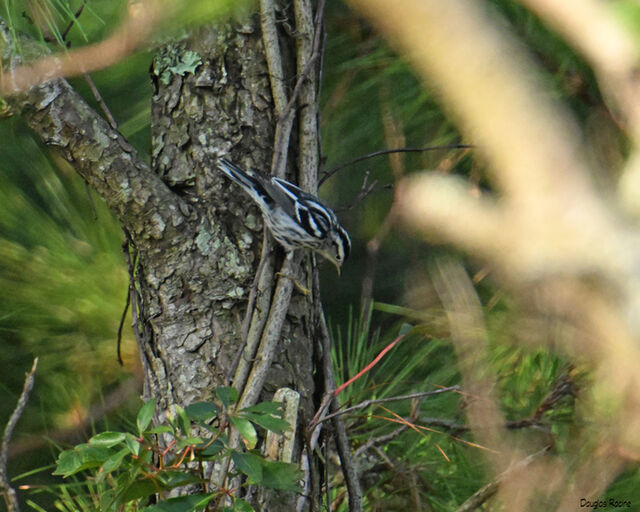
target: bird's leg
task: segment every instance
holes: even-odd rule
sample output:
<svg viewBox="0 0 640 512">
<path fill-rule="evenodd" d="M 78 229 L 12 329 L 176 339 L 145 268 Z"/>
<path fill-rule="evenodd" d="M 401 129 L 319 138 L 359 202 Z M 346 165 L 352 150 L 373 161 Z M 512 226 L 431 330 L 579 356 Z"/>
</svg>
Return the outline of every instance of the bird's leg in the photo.
<svg viewBox="0 0 640 512">
<path fill-rule="evenodd" d="M 302 285 L 297 279 L 296 277 L 286 273 L 278 271 L 276 275 L 287 278 L 293 281 L 293 282 L 300 292 L 306 296 L 310 295 L 310 290 Z M 287 251 L 285 262 L 286 264 L 286 260 L 292 260 L 294 255 L 294 251 Z M 284 267 L 286 265 L 283 265 L 283 269 Z"/>
</svg>

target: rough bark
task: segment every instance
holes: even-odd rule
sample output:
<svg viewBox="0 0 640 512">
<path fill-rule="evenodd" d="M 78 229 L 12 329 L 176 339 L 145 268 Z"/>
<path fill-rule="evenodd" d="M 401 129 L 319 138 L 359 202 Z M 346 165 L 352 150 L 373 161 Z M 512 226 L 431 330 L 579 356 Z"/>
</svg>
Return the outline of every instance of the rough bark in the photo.
<svg viewBox="0 0 640 512">
<path fill-rule="evenodd" d="M 65 80 L 59 79 L 38 85 L 26 93 L 8 99 L 8 112 L 21 114 L 48 146 L 56 147 L 117 214 L 133 246 L 134 316 L 145 374 L 144 397 L 156 397 L 161 410 L 210 398 L 215 387 L 226 384 L 227 374 L 243 342 L 243 324 L 250 292 L 261 256 L 265 259 L 263 277 L 258 284 L 249 335 L 261 341 L 266 335 L 260 331 L 277 328 L 266 319 L 274 314 L 272 301 L 280 306 L 292 295 L 260 399 L 269 399 L 279 387 L 294 388 L 301 396 L 293 461 L 299 460 L 304 436 L 301 428 L 314 413 L 314 298 L 303 294 L 288 276 L 276 276 L 285 254 L 273 241 L 262 256 L 263 235 L 261 215 L 247 197 L 211 166 L 217 155 L 229 155 L 237 164 L 269 170 L 277 122 L 258 14 L 217 26 L 202 28 L 188 40 L 165 48 L 155 61 L 155 71 L 162 69 L 162 56 L 180 60 L 194 51 L 201 60 L 194 73 L 170 74 L 170 80 L 157 80 L 152 106 L 153 151 L 151 168 L 137 155 L 135 150 L 73 91 Z M 296 81 L 294 15 L 291 5 L 279 10 L 277 28 L 283 60 L 285 90 L 290 94 Z M 256 495 L 257 508 L 268 510 L 272 503 L 294 510 L 295 496 Z M 298 282 L 310 290 L 311 263 L 307 257 L 298 272 L 299 257 L 289 262 Z M 318 157 L 310 168 L 307 156 L 304 184 L 314 188 Z M 291 143 L 288 178 L 295 179 L 292 165 L 298 158 L 296 144 Z M 291 140 L 298 142 L 294 127 Z"/>
</svg>

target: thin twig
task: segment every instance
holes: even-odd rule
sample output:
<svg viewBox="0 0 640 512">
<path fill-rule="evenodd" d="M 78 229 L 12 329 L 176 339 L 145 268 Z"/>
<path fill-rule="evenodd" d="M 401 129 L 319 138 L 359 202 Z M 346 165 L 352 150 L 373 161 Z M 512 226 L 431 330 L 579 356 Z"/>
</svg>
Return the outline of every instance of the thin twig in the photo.
<svg viewBox="0 0 640 512">
<path fill-rule="evenodd" d="M 298 166 L 300 174 L 299 182 L 302 189 L 313 193 L 317 191 L 320 152 L 319 148 L 318 99 L 317 82 L 318 68 L 325 0 L 319 0 L 314 19 L 311 0 L 294 0 L 294 9 L 297 29 L 299 34 L 297 41 L 297 56 L 296 60 L 298 79 L 296 87 L 300 84 L 299 92 L 294 91 L 290 101 L 296 101 L 298 106 L 299 129 L 298 154 Z"/>
<path fill-rule="evenodd" d="M 334 417 L 342 415 L 374 405 L 389 402 L 428 397 L 446 392 L 459 391 L 461 390 L 460 386 L 456 385 L 431 391 L 423 392 L 418 392 L 401 396 L 370 400 L 367 400 L 348 408 L 339 410 L 330 414 L 318 420 L 318 423 L 334 418 Z"/>
<path fill-rule="evenodd" d="M 473 145 L 461 144 L 453 144 L 449 145 L 439 145 L 420 148 L 401 148 L 382 150 L 367 154 L 339 165 L 324 173 L 319 182 L 319 187 L 328 179 L 338 172 L 347 167 L 354 164 L 374 157 L 396 153 L 417 153 L 437 150 L 452 149 L 470 149 L 475 147 Z"/>
<path fill-rule="evenodd" d="M 370 448 L 377 445 L 382 444 L 386 444 L 388 443 L 397 437 L 403 432 L 409 428 L 408 425 L 402 425 L 388 434 L 383 435 L 371 438 L 364 444 L 357 449 L 354 454 L 354 458 L 357 462 L 364 452 Z"/>
<path fill-rule="evenodd" d="M 38 358 L 36 357 L 33 362 L 32 368 L 26 375 L 22 392 L 5 428 L 0 451 L 0 485 L 3 489 L 3 494 L 8 512 L 19 512 L 19 506 L 17 494 L 10 484 L 7 472 L 7 465 L 9 446 L 14 429 L 22 414 L 28 401 L 29 395 L 34 385 L 35 375 L 38 363 Z"/>
<path fill-rule="evenodd" d="M 362 493 L 358 476 L 351 453 L 351 449 L 345 425 L 341 416 L 336 416 L 331 420 L 335 431 L 335 441 L 340 459 L 348 494 L 349 512 L 362 512 Z M 319 305 L 317 311 L 318 333 L 321 340 L 323 351 L 323 370 L 325 382 L 325 395 L 330 397 L 329 412 L 338 409 L 336 394 L 331 392 L 335 387 L 335 381 L 331 359 L 331 348 L 330 337 L 324 314 Z M 319 289 L 319 275 L 315 271 L 314 280 L 314 288 Z"/>
<path fill-rule="evenodd" d="M 131 294 L 129 289 L 127 289 L 126 300 L 119 324 L 117 334 L 117 358 L 120 366 L 123 366 L 123 360 L 121 354 L 121 345 L 123 328 L 130 305 L 131 301 Z"/>
<path fill-rule="evenodd" d="M 66 38 L 71 28 L 72 28 L 76 21 L 82 13 L 84 8 L 86 4 L 86 0 L 83 0 L 83 1 L 82 5 L 78 8 L 74 14 L 74 18 L 70 21 L 65 29 L 62 34 L 61 37 L 64 42 L 66 42 Z"/>
<path fill-rule="evenodd" d="M 83 75 L 92 92 L 93 95 L 104 114 L 111 127 L 115 130 L 119 127 L 113 116 L 110 110 L 104 101 L 92 78 L 88 73 L 84 73 Z"/>
<path fill-rule="evenodd" d="M 274 0 L 260 0 L 261 27 L 266 61 L 269 72 L 270 85 L 277 118 L 272 159 L 271 174 L 281 178 L 285 178 L 286 162 L 291 130 L 293 125 L 293 112 L 284 115 L 288 101 L 285 88 L 284 73 L 280 48 L 278 40 Z"/>
<path fill-rule="evenodd" d="M 374 180 L 369 184 L 370 171 L 367 170 L 363 179 L 361 189 L 354 200 L 349 204 L 340 208 L 336 208 L 333 210 L 337 213 L 350 210 L 360 203 L 370 195 L 376 188 L 378 184 L 378 180 Z M 393 185 L 386 185 L 382 187 L 388 189 L 393 188 Z"/>
<path fill-rule="evenodd" d="M 271 253 L 272 239 L 267 228 L 264 224 L 263 229 L 263 241 L 260 260 L 249 296 L 247 307 L 242 325 L 242 336 L 241 345 L 237 349 L 236 355 L 227 374 L 227 386 L 232 382 L 236 389 L 243 389 L 250 370 L 250 362 L 253 358 L 268 316 L 271 300 L 271 294 L 273 286 L 273 257 Z"/>
<path fill-rule="evenodd" d="M 263 332 L 257 354 L 246 384 L 243 388 L 242 395 L 237 405 L 238 410 L 255 404 L 264 384 L 269 369 L 274 358 L 279 341 L 282 328 L 287 312 L 294 284 L 292 280 L 288 277 L 296 274 L 299 267 L 299 259 L 293 252 L 289 252 L 283 263 L 281 272 L 282 276 L 278 279 L 267 322 Z"/>
</svg>

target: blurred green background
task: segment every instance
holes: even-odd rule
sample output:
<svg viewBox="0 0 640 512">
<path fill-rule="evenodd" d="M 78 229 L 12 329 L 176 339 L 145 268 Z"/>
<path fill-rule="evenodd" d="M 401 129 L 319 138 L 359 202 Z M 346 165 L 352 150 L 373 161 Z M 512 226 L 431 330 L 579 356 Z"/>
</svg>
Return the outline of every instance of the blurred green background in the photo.
<svg viewBox="0 0 640 512">
<path fill-rule="evenodd" d="M 125 303 L 127 279 L 120 226 L 101 201 L 60 157 L 42 145 L 18 117 L 0 122 L 0 364 L 3 369 L 0 422 L 3 426 L 13 409 L 34 356 L 40 357 L 35 389 L 14 436 L 10 470 L 16 485 L 30 485 L 20 496 L 50 510 L 61 489 L 48 485 L 61 482 L 49 476 L 59 448 L 84 440 L 93 432 L 128 423 L 138 406 L 140 371 L 134 338 L 127 317 L 122 341 L 125 366 L 119 367 L 116 356 L 116 334 Z M 428 279 L 429 263 L 444 253 L 462 257 L 448 248 L 433 246 L 395 227 L 383 237 L 380 232 L 393 199 L 394 173 L 433 169 L 462 174 L 482 188 L 487 187 L 482 164 L 467 150 L 441 150 L 390 157 L 379 156 L 345 168 L 325 182 L 319 193 L 329 199 L 353 239 L 354 250 L 339 279 L 330 268 L 322 268 L 322 288 L 335 345 L 334 361 L 340 383 L 359 371 L 408 324 L 414 329 L 376 368 L 344 393 L 343 401 L 359 401 L 460 383 L 452 348 L 447 339 L 446 323 Z M 327 6 L 327 42 L 322 89 L 322 137 L 325 171 L 366 153 L 394 147 L 423 147 L 464 142 L 433 96 L 406 64 L 370 26 L 340 3 L 333 1 Z M 464 432 L 453 435 L 407 429 L 384 447 L 391 466 L 372 456 L 362 470 L 368 510 L 411 510 L 419 504 L 424 510 L 451 511 L 487 481 L 480 451 L 464 441 Z M 615 173 L 627 143 L 609 116 L 590 71 L 569 47 L 515 2 L 503 0 L 490 3 L 503 14 L 544 71 L 549 87 L 570 106 L 583 128 L 594 158 Z M 566 361 L 535 348 L 527 350 L 516 345 L 525 313 L 486 278 L 477 284 L 484 305 L 492 351 L 492 363 L 499 382 L 503 409 L 510 421 L 532 416 L 557 381 L 569 375 L 579 383 L 581 376 Z M 141 52 L 92 77 L 124 134 L 145 158 L 150 152 L 150 97 L 153 90 L 147 73 L 153 54 Z M 72 48 L 108 36 L 121 18 L 126 1 L 90 0 L 68 37 Z M 419 418 L 440 418 L 464 424 L 464 404 L 458 395 L 446 394 L 420 404 Z M 546 417 L 556 444 L 570 443 L 573 425 L 582 421 L 569 396 Z M 388 420 L 365 414 L 347 423 L 355 446 L 399 428 Z M 632 466 L 610 489 L 611 495 L 640 498 L 640 476 Z M 21 3 L 3 0 L 3 16 L 10 16 L 17 29 L 38 36 Z M 71 2 L 56 2 L 51 33 L 55 39 L 78 4 Z M 70 80 L 92 106 L 99 108 L 84 79 Z M 522 446 L 538 445 L 541 434 L 522 431 Z M 360 315 L 363 294 L 376 302 L 372 315 Z M 638 23 L 637 10 L 625 11 L 629 2 L 617 2 L 630 23 Z M 410 416 L 410 402 L 389 406 L 399 415 Z M 366 175 L 375 186 L 365 198 L 358 198 Z M 464 261 L 473 276 L 483 269 L 477 260 Z M 541 342 L 548 342 L 549 332 L 526 333 Z M 368 248 L 372 239 L 381 241 L 375 258 Z"/>
</svg>

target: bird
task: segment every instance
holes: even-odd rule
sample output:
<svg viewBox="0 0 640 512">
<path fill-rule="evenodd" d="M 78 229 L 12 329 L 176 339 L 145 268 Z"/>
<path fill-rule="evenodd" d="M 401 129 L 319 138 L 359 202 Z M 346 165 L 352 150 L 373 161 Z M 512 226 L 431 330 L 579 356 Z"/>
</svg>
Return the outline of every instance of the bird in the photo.
<svg viewBox="0 0 640 512">
<path fill-rule="evenodd" d="M 238 185 L 251 197 L 261 210 L 265 222 L 275 239 L 289 252 L 302 247 L 318 253 L 335 265 L 339 276 L 343 264 L 350 254 L 351 248 L 351 241 L 347 232 L 340 224 L 335 213 L 319 199 L 287 181 L 273 176 L 267 176 L 255 170 L 243 170 L 226 159 L 222 158 L 217 161 L 217 168 Z"/>
</svg>

